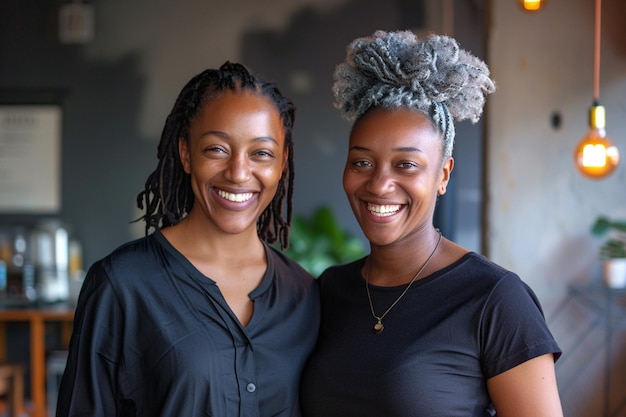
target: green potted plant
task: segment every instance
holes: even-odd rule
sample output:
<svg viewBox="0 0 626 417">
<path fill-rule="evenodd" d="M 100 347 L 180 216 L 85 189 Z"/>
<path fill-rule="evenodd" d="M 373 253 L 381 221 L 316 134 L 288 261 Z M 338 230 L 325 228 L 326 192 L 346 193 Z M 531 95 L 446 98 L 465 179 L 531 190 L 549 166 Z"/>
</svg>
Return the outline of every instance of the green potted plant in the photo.
<svg viewBox="0 0 626 417">
<path fill-rule="evenodd" d="M 606 216 L 599 216 L 592 227 L 592 235 L 606 238 L 599 249 L 599 255 L 603 262 L 603 277 L 606 285 L 613 288 L 621 288 L 626 287 L 626 220 L 613 220 Z"/>
<path fill-rule="evenodd" d="M 312 216 L 308 217 L 296 214 L 292 220 L 290 235 L 290 246 L 284 253 L 293 259 L 317 278 L 328 266 L 346 263 L 359 258 L 366 254 L 365 244 L 360 240 L 352 235 L 339 224 L 329 206 L 322 206 L 315 211 Z"/>
</svg>

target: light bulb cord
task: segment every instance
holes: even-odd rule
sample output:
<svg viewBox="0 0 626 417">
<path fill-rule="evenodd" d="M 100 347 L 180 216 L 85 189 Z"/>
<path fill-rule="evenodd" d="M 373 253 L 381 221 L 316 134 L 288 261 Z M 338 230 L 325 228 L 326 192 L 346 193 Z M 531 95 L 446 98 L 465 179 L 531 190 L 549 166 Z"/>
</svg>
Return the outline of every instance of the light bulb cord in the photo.
<svg viewBox="0 0 626 417">
<path fill-rule="evenodd" d="M 598 105 L 600 97 L 600 60 L 601 38 L 601 0 L 595 0 L 595 13 L 594 46 L 594 95 L 593 97 L 594 101 L 594 105 Z"/>
</svg>

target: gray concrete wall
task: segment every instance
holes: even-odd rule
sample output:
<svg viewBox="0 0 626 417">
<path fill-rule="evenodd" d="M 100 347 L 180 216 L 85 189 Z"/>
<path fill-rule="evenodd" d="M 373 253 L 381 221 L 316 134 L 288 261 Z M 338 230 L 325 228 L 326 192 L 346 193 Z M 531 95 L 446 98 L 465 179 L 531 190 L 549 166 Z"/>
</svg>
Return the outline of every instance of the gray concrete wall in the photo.
<svg viewBox="0 0 626 417">
<path fill-rule="evenodd" d="M 574 283 L 600 283 L 600 265 L 596 251 L 601 240 L 591 237 L 590 228 L 598 214 L 626 218 L 626 29 L 626 3 L 622 0 L 606 0 L 602 2 L 602 39 L 600 74 L 600 100 L 607 110 L 607 133 L 621 149 L 623 163 L 609 178 L 591 181 L 578 173 L 573 162 L 573 151 L 588 129 L 588 111 L 593 101 L 594 0 L 549 1 L 545 11 L 531 15 L 520 10 L 516 1 L 493 0 L 491 11 L 488 58 L 499 89 L 490 100 L 488 109 L 487 148 L 488 185 L 485 191 L 487 196 L 488 254 L 492 259 L 517 272 L 535 289 L 544 306 L 552 328 L 565 352 L 557 368 L 566 416 L 626 416 L 626 351 L 624 335 L 625 292 L 614 303 L 615 336 L 609 344 L 606 338 L 607 301 L 604 294 L 590 302 L 581 302 L 580 297 L 570 298 L 567 287 Z M 604 394 L 606 390 L 606 364 L 612 371 L 609 404 L 605 414 Z M 561 128 L 553 128 L 550 117 L 557 112 L 562 120 Z M 612 348 L 607 362 L 607 345 Z"/>
</svg>

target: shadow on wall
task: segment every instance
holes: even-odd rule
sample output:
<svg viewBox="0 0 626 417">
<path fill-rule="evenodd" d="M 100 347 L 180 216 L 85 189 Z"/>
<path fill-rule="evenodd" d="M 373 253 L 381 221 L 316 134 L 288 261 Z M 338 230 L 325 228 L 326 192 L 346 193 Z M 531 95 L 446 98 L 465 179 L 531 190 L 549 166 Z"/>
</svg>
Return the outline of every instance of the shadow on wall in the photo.
<svg viewBox="0 0 626 417">
<path fill-rule="evenodd" d="M 626 39 L 626 25 L 623 24 L 626 19 L 626 2 L 623 0 L 605 0 L 603 7 L 603 10 L 611 10 L 611 13 L 602 13 L 602 21 L 606 23 L 608 34 L 606 41 L 611 43 L 612 47 L 620 51 L 623 56 L 626 56 L 626 42 L 623 41 Z M 593 13 L 590 9 L 590 14 Z"/>
<path fill-rule="evenodd" d="M 83 240 L 90 243 L 86 247 L 85 258 L 92 260 L 98 259 L 131 238 L 129 224 L 133 219 L 136 196 L 143 188 L 145 179 L 156 165 L 156 141 L 142 140 L 138 125 L 140 104 L 143 91 L 143 80 L 138 74 L 136 57 L 129 56 L 122 60 L 108 64 L 100 63 L 77 74 L 73 90 L 66 107 L 68 115 L 74 122 L 68 126 L 65 136 L 63 154 L 67 159 L 64 163 L 63 215 Z"/>
<path fill-rule="evenodd" d="M 294 14 L 286 28 L 280 32 L 268 30 L 257 30 L 244 33 L 241 44 L 242 61 L 279 85 L 282 92 L 294 101 L 298 109 L 294 132 L 296 179 L 294 198 L 295 211 L 310 216 L 316 208 L 329 203 L 341 223 L 358 236 L 362 236 L 344 195 L 341 182 L 350 124 L 341 118 L 332 104 L 333 99 L 331 91 L 334 67 L 344 59 L 346 45 L 358 36 L 365 36 L 376 30 L 417 29 L 425 26 L 425 13 L 422 1 L 395 0 L 382 2 L 377 0 L 348 1 L 342 6 L 323 13 L 311 8 L 305 8 Z"/>
</svg>

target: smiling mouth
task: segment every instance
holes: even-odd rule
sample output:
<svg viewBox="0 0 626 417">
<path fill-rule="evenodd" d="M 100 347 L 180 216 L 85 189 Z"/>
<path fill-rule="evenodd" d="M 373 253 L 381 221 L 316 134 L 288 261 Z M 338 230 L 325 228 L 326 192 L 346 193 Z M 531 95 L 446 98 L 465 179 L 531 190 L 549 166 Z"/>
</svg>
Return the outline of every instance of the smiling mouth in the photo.
<svg viewBox="0 0 626 417">
<path fill-rule="evenodd" d="M 367 203 L 367 208 L 373 215 L 381 217 L 385 217 L 390 216 L 398 212 L 401 206 L 399 205 L 378 205 L 370 203 Z"/>
<path fill-rule="evenodd" d="M 253 195 L 253 193 L 232 193 L 221 190 L 217 190 L 217 194 L 221 197 L 229 201 L 234 202 L 243 202 L 247 201 L 251 199 Z"/>
</svg>

